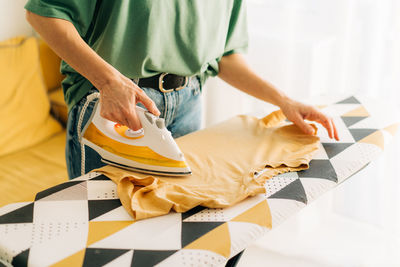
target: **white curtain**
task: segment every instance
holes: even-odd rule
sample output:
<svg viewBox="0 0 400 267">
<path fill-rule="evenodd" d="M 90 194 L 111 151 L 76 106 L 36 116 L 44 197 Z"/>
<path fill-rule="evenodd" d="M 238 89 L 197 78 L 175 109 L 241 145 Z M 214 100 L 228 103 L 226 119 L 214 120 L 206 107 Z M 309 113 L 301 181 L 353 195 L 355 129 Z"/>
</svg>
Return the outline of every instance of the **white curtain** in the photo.
<svg viewBox="0 0 400 267">
<path fill-rule="evenodd" d="M 339 95 L 357 93 L 375 97 L 384 97 L 387 101 L 400 106 L 400 1 L 394 0 L 248 0 L 248 13 L 250 44 L 249 52 L 246 56 L 250 65 L 263 77 L 292 97 L 300 100 L 317 95 Z M 212 124 L 238 113 L 245 113 L 261 109 L 264 104 L 233 89 L 216 78 L 208 80 L 205 91 L 205 126 Z"/>
<path fill-rule="evenodd" d="M 332 96 L 358 94 L 380 99 L 400 108 L 400 0 L 248 0 L 248 13 L 250 40 L 250 46 L 247 58 L 250 65 L 263 77 L 295 99 L 303 100 L 316 96 Z M 400 176 L 396 169 L 400 164 L 400 133 L 392 146 L 388 147 L 384 154 L 359 173 L 306 208 L 283 225 L 268 234 L 247 251 L 239 266 L 395 266 L 400 265 L 400 193 Z M 270 110 L 272 106 L 257 100 L 230 87 L 216 77 L 207 82 L 204 92 L 204 126 L 216 123 L 240 113 L 258 113 L 263 110 Z"/>
</svg>

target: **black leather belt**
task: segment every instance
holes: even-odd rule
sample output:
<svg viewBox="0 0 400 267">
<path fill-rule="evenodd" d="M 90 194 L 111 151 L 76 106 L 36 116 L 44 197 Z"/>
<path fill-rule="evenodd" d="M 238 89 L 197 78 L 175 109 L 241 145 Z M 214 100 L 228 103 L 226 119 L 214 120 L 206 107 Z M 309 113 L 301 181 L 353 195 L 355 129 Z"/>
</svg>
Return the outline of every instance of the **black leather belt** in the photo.
<svg viewBox="0 0 400 267">
<path fill-rule="evenodd" d="M 147 87 L 159 90 L 164 93 L 181 90 L 187 86 L 189 78 L 185 76 L 181 76 L 173 74 L 166 73 L 162 73 L 160 74 L 146 78 L 140 78 L 137 83 L 139 87 Z"/>
</svg>

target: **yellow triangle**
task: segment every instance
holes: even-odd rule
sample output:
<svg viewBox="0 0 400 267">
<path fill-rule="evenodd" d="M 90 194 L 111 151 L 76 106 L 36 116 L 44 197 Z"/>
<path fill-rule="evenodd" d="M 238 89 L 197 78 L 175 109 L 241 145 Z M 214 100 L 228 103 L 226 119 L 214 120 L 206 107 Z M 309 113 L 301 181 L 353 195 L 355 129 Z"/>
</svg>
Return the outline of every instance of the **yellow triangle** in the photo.
<svg viewBox="0 0 400 267">
<path fill-rule="evenodd" d="M 383 150 L 384 148 L 384 137 L 381 131 L 379 130 L 378 130 L 358 141 L 360 143 L 364 143 L 373 144 L 379 147 Z"/>
<path fill-rule="evenodd" d="M 83 264 L 85 253 L 85 249 L 82 249 L 76 253 L 50 266 L 55 267 L 63 267 L 78 266 L 82 266 Z"/>
<path fill-rule="evenodd" d="M 263 201 L 259 203 L 253 207 L 249 209 L 232 219 L 231 221 L 242 222 L 257 224 L 263 227 L 272 228 L 272 219 L 270 211 L 268 204 L 266 200 L 263 200 Z"/>
<path fill-rule="evenodd" d="M 394 123 L 396 124 L 393 124 L 384 128 L 384 130 L 388 131 L 393 137 L 396 133 L 399 126 L 399 123 Z"/>
<path fill-rule="evenodd" d="M 214 252 L 223 256 L 227 258 L 230 256 L 231 244 L 229 229 L 227 223 L 224 223 L 194 241 L 185 247 L 183 249 L 193 249 L 208 250 Z"/>
<path fill-rule="evenodd" d="M 367 110 L 362 106 L 359 107 L 346 113 L 341 116 L 345 117 L 365 117 L 369 116 L 369 114 Z"/>
<path fill-rule="evenodd" d="M 87 242 L 87 246 L 88 246 L 96 242 L 113 234 L 130 225 L 134 223 L 133 221 L 89 221 L 89 228 Z"/>
</svg>

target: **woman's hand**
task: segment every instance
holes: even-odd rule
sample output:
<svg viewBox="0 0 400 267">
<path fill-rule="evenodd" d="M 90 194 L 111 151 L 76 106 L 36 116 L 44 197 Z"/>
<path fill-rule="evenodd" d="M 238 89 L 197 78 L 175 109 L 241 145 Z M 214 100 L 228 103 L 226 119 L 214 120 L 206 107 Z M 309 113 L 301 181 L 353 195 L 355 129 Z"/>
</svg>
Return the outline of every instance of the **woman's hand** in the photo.
<svg viewBox="0 0 400 267">
<path fill-rule="evenodd" d="M 314 134 L 314 129 L 303 120 L 305 119 L 315 121 L 323 125 L 328 132 L 330 138 L 334 138 L 339 141 L 338 134 L 334 123 L 332 119 L 325 115 L 315 108 L 290 99 L 284 93 L 268 82 L 256 74 L 247 64 L 243 57 L 239 54 L 230 54 L 232 55 L 223 56 L 219 63 L 219 77 L 228 83 L 242 91 L 259 99 L 275 105 L 279 106 L 288 119 L 294 123 L 307 134 Z"/>
<path fill-rule="evenodd" d="M 100 115 L 106 119 L 113 121 L 126 126 L 133 130 L 137 130 L 141 128 L 141 124 L 136 112 L 135 106 L 138 102 L 142 103 L 150 112 L 159 117 L 160 113 L 154 102 L 130 79 L 117 72 L 114 78 L 105 85 L 97 86 L 100 92 L 100 100 L 101 106 Z"/>
<path fill-rule="evenodd" d="M 298 102 L 291 99 L 287 99 L 279 105 L 282 111 L 286 117 L 300 128 L 304 133 L 309 134 L 315 134 L 313 128 L 303 120 L 308 120 L 317 122 L 326 128 L 327 131 L 330 138 L 334 138 L 339 141 L 337 130 L 332 118 L 324 114 L 315 107 Z"/>
</svg>

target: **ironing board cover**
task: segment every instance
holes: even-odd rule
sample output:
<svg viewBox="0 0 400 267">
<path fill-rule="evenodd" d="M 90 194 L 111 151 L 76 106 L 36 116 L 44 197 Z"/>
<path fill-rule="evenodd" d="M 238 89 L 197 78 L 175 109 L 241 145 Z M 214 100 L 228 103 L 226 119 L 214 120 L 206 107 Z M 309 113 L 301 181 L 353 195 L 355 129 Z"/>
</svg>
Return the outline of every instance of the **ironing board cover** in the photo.
<svg viewBox="0 0 400 267">
<path fill-rule="evenodd" d="M 0 258 L 3 263 L 11 263 L 16 266 L 103 266 L 212 266 L 221 265 L 241 251 L 262 235 L 278 225 L 319 196 L 345 180 L 364 167 L 382 151 L 396 131 L 398 123 L 384 114 L 389 112 L 372 103 L 366 104 L 355 97 L 350 97 L 322 109 L 333 117 L 341 138 L 340 142 L 333 141 L 322 134 L 323 129 L 319 129 L 322 146 L 311 162 L 308 170 L 283 174 L 268 180 L 265 185 L 267 192 L 245 200 L 234 206 L 224 209 L 212 209 L 197 207 L 185 213 L 173 213 L 163 216 L 134 222 L 121 205 L 116 192 L 116 185 L 106 177 L 97 173 L 92 173 L 85 175 L 38 193 L 34 201 L 10 204 L 0 208 Z"/>
</svg>

